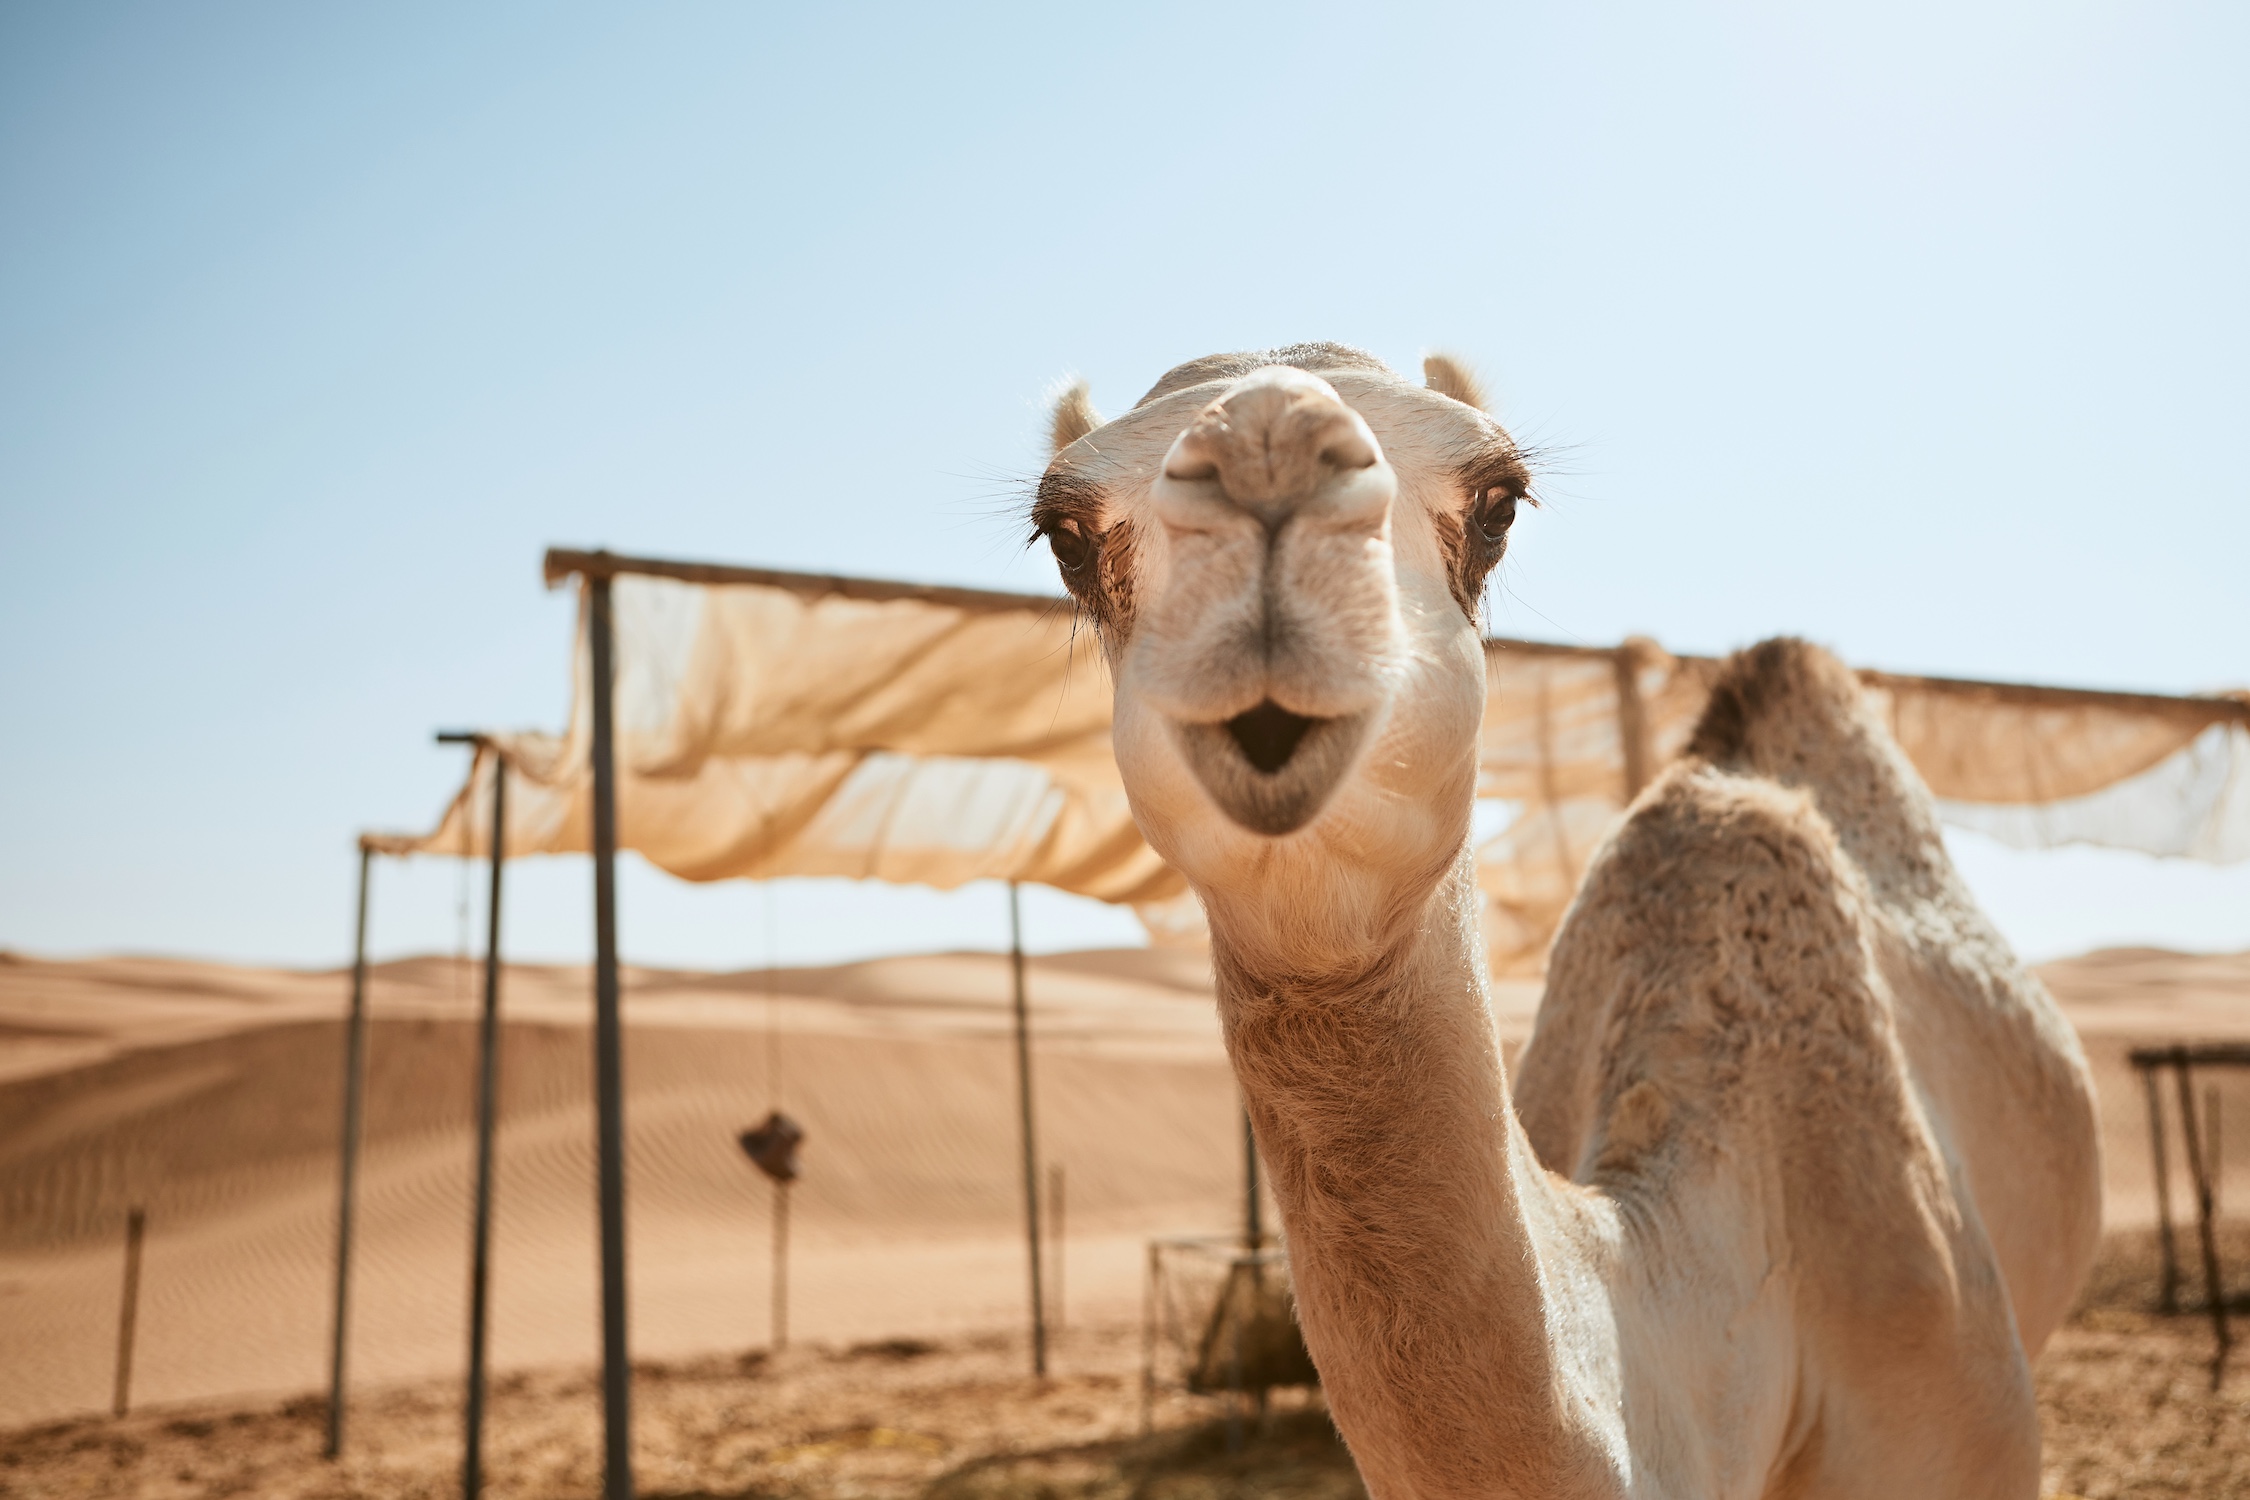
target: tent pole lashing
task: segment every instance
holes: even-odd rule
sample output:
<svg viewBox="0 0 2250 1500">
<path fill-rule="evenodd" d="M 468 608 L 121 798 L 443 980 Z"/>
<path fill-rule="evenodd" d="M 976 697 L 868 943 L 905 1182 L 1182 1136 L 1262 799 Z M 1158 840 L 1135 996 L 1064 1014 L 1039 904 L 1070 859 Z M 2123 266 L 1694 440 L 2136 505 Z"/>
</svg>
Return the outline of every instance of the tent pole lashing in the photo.
<svg viewBox="0 0 2250 1500">
<path fill-rule="evenodd" d="M 613 634 L 610 575 L 588 576 L 586 583 L 591 688 L 592 834 L 595 886 L 595 1052 L 599 1217 L 600 1221 L 605 1500 L 632 1500 L 629 1357 L 627 1331 L 620 996 L 616 931 L 615 860 L 617 845 L 616 773 L 613 732 Z"/>
<path fill-rule="evenodd" d="M 1039 1193 L 1024 952 L 1022 946 L 1019 887 L 1015 881 L 1008 882 L 1014 1022 L 1028 1259 L 1033 1374 L 1043 1378 L 1048 1371 L 1040 1247 Z"/>
<path fill-rule="evenodd" d="M 342 1120 L 340 1136 L 339 1203 L 330 1370 L 330 1390 L 323 1457 L 333 1460 L 341 1455 L 344 1431 L 350 1268 L 353 1243 L 357 1159 L 361 1137 L 366 1020 L 366 946 L 372 849 L 363 837 L 359 849 L 354 948 L 346 1038 Z"/>
</svg>

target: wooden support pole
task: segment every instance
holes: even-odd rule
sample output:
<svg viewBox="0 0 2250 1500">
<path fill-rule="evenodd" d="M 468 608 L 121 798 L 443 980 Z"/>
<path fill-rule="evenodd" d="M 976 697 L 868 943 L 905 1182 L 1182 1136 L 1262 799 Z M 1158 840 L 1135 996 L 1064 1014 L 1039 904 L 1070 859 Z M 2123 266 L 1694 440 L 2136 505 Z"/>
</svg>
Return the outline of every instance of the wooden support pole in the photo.
<svg viewBox="0 0 2250 1500">
<path fill-rule="evenodd" d="M 1639 686 L 1639 661 L 1650 643 L 1643 641 L 1630 641 L 1610 651 L 1617 702 L 1617 722 L 1620 741 L 1624 801 L 1630 803 L 1647 784 L 1652 773 L 1647 714 Z"/>
<path fill-rule="evenodd" d="M 113 1393 L 113 1414 L 118 1417 L 126 1415 L 128 1410 L 145 1222 L 144 1208 L 136 1206 L 128 1210 L 126 1248 L 120 1310 L 120 1323 Z"/>
<path fill-rule="evenodd" d="M 471 1289 L 469 1363 L 464 1418 L 463 1494 L 466 1500 L 479 1500 L 482 1486 L 482 1457 L 488 1360 L 490 1249 L 500 1036 L 499 1013 L 501 966 L 502 894 L 506 838 L 506 763 L 495 747 L 481 743 L 479 750 L 494 756 L 487 952 L 479 1036 L 479 1070 Z"/>
<path fill-rule="evenodd" d="M 1153 1410 L 1156 1373 L 1155 1368 L 1161 1288 L 1161 1252 L 1158 1244 L 1152 1240 L 1147 1247 L 1147 1258 L 1143 1281 L 1142 1326 L 1141 1429 L 1144 1436 L 1153 1431 Z"/>
<path fill-rule="evenodd" d="M 1253 1122 L 1245 1109 L 1242 1114 L 1244 1154 L 1244 1243 L 1247 1250 L 1255 1252 L 1263 1247 L 1264 1235 L 1262 1227 L 1262 1196 L 1258 1155 Z"/>
<path fill-rule="evenodd" d="M 357 1164 L 361 1139 L 366 1025 L 367 935 L 372 850 L 363 838 L 359 848 L 355 932 L 344 1064 L 343 1111 L 340 1139 L 339 1201 L 330 1368 L 330 1391 L 323 1456 L 332 1460 L 341 1455 L 346 1407 L 346 1358 L 349 1318 L 350 1267 L 353 1243 Z"/>
<path fill-rule="evenodd" d="M 1033 1374 L 1044 1377 L 1048 1371 L 1040 1247 L 1039 1189 L 1025 968 L 1021 929 L 1019 887 L 1013 880 L 1008 885 L 1013 986 L 1013 1001 L 1028 1261 Z"/>
<path fill-rule="evenodd" d="M 591 693 L 592 827 L 595 886 L 595 1063 L 602 1331 L 605 1500 L 632 1500 L 630 1370 L 627 1328 L 620 993 L 616 929 L 615 871 L 617 820 L 613 714 L 614 679 L 611 579 L 607 574 L 586 578 Z"/>
<path fill-rule="evenodd" d="M 1065 1263 L 1066 1230 L 1065 1213 L 1065 1173 L 1063 1165 L 1059 1162 L 1050 1164 L 1048 1178 L 1050 1221 L 1049 1242 L 1052 1279 L 1052 1331 L 1056 1341 L 1062 1338 L 1066 1321 Z"/>
<path fill-rule="evenodd" d="M 2162 1261 L 2159 1309 L 2166 1314 L 2176 1313 L 2179 1272 L 2170 1201 L 2165 1130 L 2156 1065 L 2138 1066 L 2144 1092 L 2149 1120 L 2159 1243 Z"/>
<path fill-rule="evenodd" d="M 2222 1379 L 2224 1364 L 2231 1342 L 2213 1224 L 2214 1192 L 2208 1173 L 2201 1127 L 2194 1101 L 2191 1069 L 2182 1050 L 2176 1049 L 2173 1064 L 2186 1148 L 2186 1155 L 2197 1203 L 2199 1236 L 2207 1302 L 2217 1344 L 2213 1369 L 2214 1389 Z"/>
<path fill-rule="evenodd" d="M 2223 1222 L 2223 1132 L 2221 1116 L 2221 1094 L 2214 1084 L 2205 1088 L 2205 1108 L 2207 1123 L 2207 1170 L 2212 1189 L 2214 1223 Z"/>
</svg>

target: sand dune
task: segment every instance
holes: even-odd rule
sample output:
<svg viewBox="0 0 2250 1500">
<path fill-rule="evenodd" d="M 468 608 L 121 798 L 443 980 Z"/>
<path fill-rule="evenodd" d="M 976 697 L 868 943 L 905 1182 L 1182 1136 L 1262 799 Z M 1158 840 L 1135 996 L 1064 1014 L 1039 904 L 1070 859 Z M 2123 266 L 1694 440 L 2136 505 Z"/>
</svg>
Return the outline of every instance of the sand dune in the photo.
<svg viewBox="0 0 2250 1500">
<path fill-rule="evenodd" d="M 110 1381 L 124 1210 L 138 1202 L 150 1213 L 135 1394 L 148 1401 L 313 1387 L 325 1370 L 344 975 L 275 973 L 138 959 L 72 964 L 16 960 L 0 966 L 0 1277 L 0 1423 L 99 1406 Z M 803 971 L 764 976 L 629 971 L 627 1067 L 634 1348 L 655 1357 L 752 1346 L 766 1339 L 770 1193 L 732 1140 L 779 1096 L 810 1132 L 794 1208 L 794 1331 L 811 1340 L 948 1332 L 1020 1322 L 1025 1296 L 1006 960 L 987 955 L 949 955 Z M 1067 1172 L 1069 1312 L 1115 1320 L 1135 1308 L 1143 1239 L 1152 1232 L 1224 1230 L 1237 1219 L 1238 1118 L 1199 959 L 1130 951 L 1035 960 L 1031 968 L 1042 1156 Z M 375 971 L 352 1369 L 377 1384 L 455 1370 L 463 1350 L 475 973 L 425 958 Z M 501 1369 L 592 1358 L 597 1344 L 586 973 L 529 966 L 508 970 L 495 1249 L 494 1358 Z"/>
<path fill-rule="evenodd" d="M 0 1424 L 99 1408 L 109 1392 L 125 1210 L 144 1203 L 150 1219 L 134 1394 L 142 1403 L 312 1389 L 324 1381 L 344 977 L 143 959 L 66 962 L 0 961 Z M 634 1349 L 667 1358 L 750 1347 L 765 1340 L 769 1192 L 732 1143 L 779 1096 L 811 1136 L 794 1208 L 793 1327 L 799 1339 L 834 1341 L 1014 1326 L 1025 1300 L 1005 959 L 959 953 L 763 975 L 627 972 L 630 1260 Z M 1132 1317 L 1148 1235 L 1231 1229 L 1241 1212 L 1239 1123 L 1200 958 L 1171 951 L 1122 951 L 1039 958 L 1031 969 L 1042 1156 L 1067 1170 L 1067 1316 L 1104 1323 Z M 376 969 L 352 1368 L 368 1387 L 458 1371 L 464 1345 L 475 967 L 419 958 Z M 508 970 L 495 1257 L 494 1355 L 500 1370 L 591 1360 L 597 1347 L 587 978 L 583 969 L 523 966 Z M 2044 971 L 2086 1038 L 2103 1090 L 2113 1217 L 2128 1224 L 2150 1216 L 2144 1109 L 2123 1056 L 2139 1040 L 2250 1035 L 2250 955 L 2211 958 L 2133 951 L 2095 954 Z M 2250 1078 L 2228 1110 L 2232 1195 L 2250 1181 Z M 1527 1034 L 1537 989 L 1519 983 L 1501 994 L 1502 1026 L 1512 1044 Z"/>
</svg>

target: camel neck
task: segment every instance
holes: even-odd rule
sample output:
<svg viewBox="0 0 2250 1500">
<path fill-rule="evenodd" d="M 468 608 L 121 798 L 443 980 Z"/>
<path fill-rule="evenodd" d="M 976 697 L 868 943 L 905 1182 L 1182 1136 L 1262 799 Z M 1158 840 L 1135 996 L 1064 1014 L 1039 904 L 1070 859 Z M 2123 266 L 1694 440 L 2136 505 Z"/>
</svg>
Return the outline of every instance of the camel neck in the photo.
<svg viewBox="0 0 2250 1500">
<path fill-rule="evenodd" d="M 1551 1198 L 1513 1116 L 1479 953 L 1473 868 L 1466 847 L 1423 904 L 1351 961 L 1307 975 L 1245 960 L 1272 948 L 1230 928 L 1255 912 L 1213 904 L 1214 963 L 1227 1045 L 1282 1213 L 1301 1318 L 1339 1424 L 1396 1443 L 1395 1453 L 1354 1452 L 1377 1495 L 1528 1493 L 1552 1476 L 1495 1471 L 1499 1456 L 1568 1452 L 1551 1350 L 1549 1277 L 1525 1214 L 1553 1211 Z M 1493 1441 L 1513 1428 L 1522 1442 Z"/>
</svg>

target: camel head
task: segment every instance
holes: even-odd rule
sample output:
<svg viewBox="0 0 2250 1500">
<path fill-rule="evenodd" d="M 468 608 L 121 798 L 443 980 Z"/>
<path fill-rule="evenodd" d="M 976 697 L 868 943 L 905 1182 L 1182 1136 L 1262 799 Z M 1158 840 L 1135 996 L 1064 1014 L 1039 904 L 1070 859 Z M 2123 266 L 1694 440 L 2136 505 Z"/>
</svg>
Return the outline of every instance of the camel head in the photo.
<svg viewBox="0 0 2250 1500">
<path fill-rule="evenodd" d="M 1358 350 L 1319 344 L 1199 359 L 1172 370 L 1127 414 L 1102 424 L 1078 386 L 1054 410 L 1055 454 L 1038 487 L 1032 524 L 1049 543 L 1067 586 L 1098 628 L 1116 685 L 1113 744 L 1143 834 L 1213 902 L 1273 895 L 1279 884 L 1328 909 L 1364 897 L 1371 917 L 1414 887 L 1425 893 L 1461 849 L 1468 828 L 1485 683 L 1477 614 L 1485 578 L 1500 558 L 1530 477 L 1514 441 L 1483 412 L 1473 381 L 1453 362 L 1433 357 L 1419 386 Z"/>
</svg>

